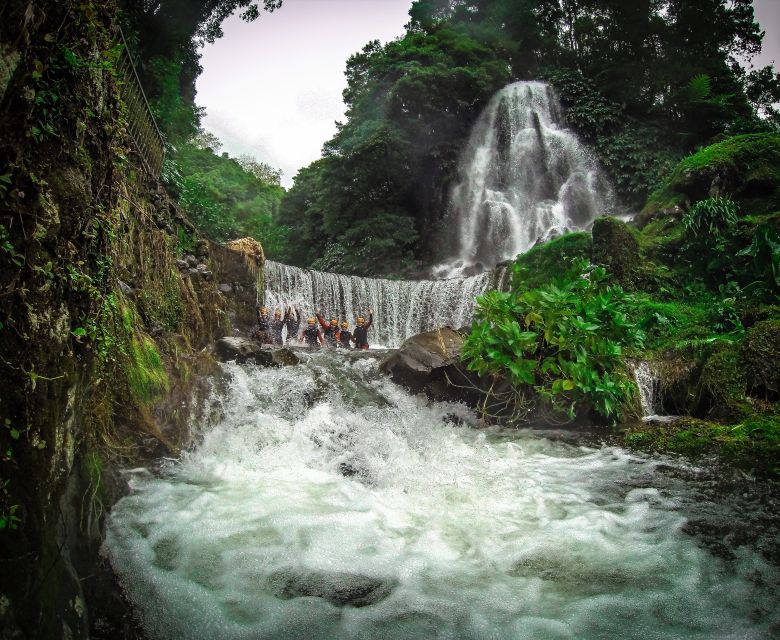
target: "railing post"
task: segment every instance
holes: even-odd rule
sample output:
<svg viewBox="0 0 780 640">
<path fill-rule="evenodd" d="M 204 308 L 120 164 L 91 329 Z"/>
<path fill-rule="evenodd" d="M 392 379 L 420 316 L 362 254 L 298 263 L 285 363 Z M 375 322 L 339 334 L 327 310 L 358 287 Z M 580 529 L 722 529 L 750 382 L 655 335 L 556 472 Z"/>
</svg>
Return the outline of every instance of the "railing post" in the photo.
<svg viewBox="0 0 780 640">
<path fill-rule="evenodd" d="M 164 139 L 156 123 L 135 67 L 125 38 L 121 28 L 117 26 L 122 51 L 118 65 L 118 70 L 122 74 L 124 82 L 120 88 L 122 97 L 127 106 L 128 126 L 128 132 L 138 152 L 144 166 L 153 178 L 159 178 L 165 154 L 165 144 Z"/>
</svg>

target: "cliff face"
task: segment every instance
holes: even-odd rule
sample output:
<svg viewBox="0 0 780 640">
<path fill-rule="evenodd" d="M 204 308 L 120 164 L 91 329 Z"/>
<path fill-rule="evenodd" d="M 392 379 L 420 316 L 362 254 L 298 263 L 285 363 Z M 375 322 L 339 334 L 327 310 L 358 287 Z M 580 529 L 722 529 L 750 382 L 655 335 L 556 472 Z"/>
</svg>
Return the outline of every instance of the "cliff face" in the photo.
<svg viewBox="0 0 780 640">
<path fill-rule="evenodd" d="M 142 163 L 128 133 L 128 108 L 112 20 L 117 8 L 111 0 L 48 2 L 40 0 L 9 0 L 0 11 L 0 380 L 0 577 L 0 637 L 134 637 L 134 631 L 110 572 L 98 555 L 104 512 L 124 490 L 118 467 L 176 453 L 187 440 L 189 422 L 208 389 L 203 377 L 215 367 L 203 347 L 230 330 L 226 301 L 208 243 L 200 239 Z M 231 280 L 241 279 L 251 288 L 255 278 L 238 267 Z M 221 250 L 219 264 L 231 265 L 231 256 Z M 184 249 L 193 252 L 188 265 Z"/>
</svg>

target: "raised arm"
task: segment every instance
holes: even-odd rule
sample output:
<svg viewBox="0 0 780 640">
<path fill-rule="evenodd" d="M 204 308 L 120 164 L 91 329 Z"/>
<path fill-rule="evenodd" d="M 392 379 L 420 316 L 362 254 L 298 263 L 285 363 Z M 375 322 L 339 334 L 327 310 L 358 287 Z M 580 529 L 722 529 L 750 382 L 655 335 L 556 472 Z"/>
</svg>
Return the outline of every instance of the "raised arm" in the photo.
<svg viewBox="0 0 780 640">
<path fill-rule="evenodd" d="M 328 323 L 322 315 L 321 312 L 323 310 L 319 309 L 315 314 L 316 317 L 323 329 L 327 329 L 329 325 Z"/>
</svg>

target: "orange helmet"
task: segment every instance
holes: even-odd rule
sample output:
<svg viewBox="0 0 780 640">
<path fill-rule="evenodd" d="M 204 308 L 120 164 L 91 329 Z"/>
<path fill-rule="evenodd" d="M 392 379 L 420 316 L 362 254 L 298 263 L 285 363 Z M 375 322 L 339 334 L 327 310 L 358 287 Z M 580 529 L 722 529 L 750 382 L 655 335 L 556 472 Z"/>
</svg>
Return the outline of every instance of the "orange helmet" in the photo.
<svg viewBox="0 0 780 640">
<path fill-rule="evenodd" d="M 338 322 L 337 318 L 333 318 L 332 320 L 331 318 L 330 325 L 333 326 L 338 326 Z"/>
<path fill-rule="evenodd" d="M 307 321 L 308 326 L 309 325 L 313 325 L 316 323 L 316 319 L 314 317 L 310 317 Z"/>
<path fill-rule="evenodd" d="M 274 317 L 281 317 L 282 314 L 280 310 L 276 309 L 278 310 L 275 310 Z"/>
<path fill-rule="evenodd" d="M 364 324 L 365 320 L 362 316 L 358 316 L 357 320 L 356 321 L 357 325 L 359 325 L 359 326 Z"/>
<path fill-rule="evenodd" d="M 350 324 L 346 321 L 343 321 L 341 324 L 341 328 L 346 329 L 348 329 L 349 325 Z"/>
<path fill-rule="evenodd" d="M 268 312 L 268 308 L 264 306 L 263 306 L 259 308 L 261 314 L 267 314 Z"/>
</svg>

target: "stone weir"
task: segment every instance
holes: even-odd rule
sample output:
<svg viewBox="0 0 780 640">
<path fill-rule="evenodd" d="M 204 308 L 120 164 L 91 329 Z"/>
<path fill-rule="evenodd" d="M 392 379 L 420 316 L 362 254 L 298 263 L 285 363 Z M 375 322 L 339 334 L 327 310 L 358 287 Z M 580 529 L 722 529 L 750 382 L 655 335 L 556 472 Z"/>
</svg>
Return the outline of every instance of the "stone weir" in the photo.
<svg viewBox="0 0 780 640">
<path fill-rule="evenodd" d="M 327 318 L 337 317 L 339 321 L 346 320 L 353 326 L 357 316 L 374 310 L 374 321 L 371 331 L 371 344 L 395 348 L 411 336 L 440 327 L 460 328 L 471 323 L 476 303 L 476 297 L 490 290 L 508 287 L 511 273 L 504 264 L 490 271 L 469 277 L 437 280 L 396 280 L 359 277 L 302 269 L 266 260 L 262 285 L 258 283 L 257 291 L 264 291 L 265 305 L 272 309 L 288 304 L 296 306 L 305 317 L 321 309 Z"/>
</svg>

